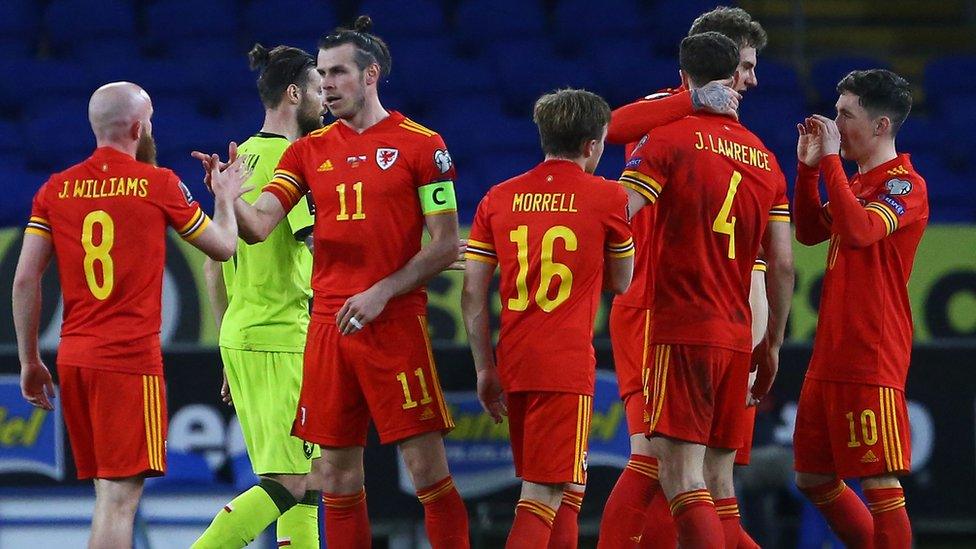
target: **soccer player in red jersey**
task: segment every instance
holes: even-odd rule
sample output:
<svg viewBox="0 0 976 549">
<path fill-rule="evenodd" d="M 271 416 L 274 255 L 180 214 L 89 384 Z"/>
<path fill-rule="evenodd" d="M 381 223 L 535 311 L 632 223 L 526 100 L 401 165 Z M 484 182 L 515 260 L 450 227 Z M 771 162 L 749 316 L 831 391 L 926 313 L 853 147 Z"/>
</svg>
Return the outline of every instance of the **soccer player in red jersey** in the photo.
<svg viewBox="0 0 976 549">
<path fill-rule="evenodd" d="M 661 457 L 661 483 L 675 519 L 680 544 L 685 547 L 737 546 L 740 531 L 737 519 L 721 525 L 709 490 L 721 495 L 731 491 L 731 472 L 735 451 L 744 441 L 747 384 L 752 346 L 749 298 L 752 266 L 761 244 L 771 246 L 772 234 L 766 223 L 780 216 L 785 199 L 785 181 L 773 154 L 732 116 L 701 114 L 653 130 L 635 152 L 620 180 L 630 189 L 631 212 L 661 197 L 652 238 L 653 264 L 656 273 L 651 308 L 655 317 L 649 338 L 655 363 L 648 376 L 648 412 L 652 454 Z M 680 61 L 683 83 L 692 90 L 709 81 L 732 77 L 738 63 L 738 49 L 732 40 L 714 31 L 686 37 L 681 44 Z M 759 377 L 752 393 L 758 397 L 767 391 L 775 373 L 785 322 L 776 322 L 774 330 L 767 330 L 768 352 L 759 353 Z M 718 497 L 720 507 L 735 506 L 734 497 Z"/>
<path fill-rule="evenodd" d="M 913 326 L 907 288 L 917 248 L 926 227 L 929 213 L 925 181 L 912 166 L 909 155 L 896 152 L 895 136 L 911 110 L 912 97 L 908 83 L 890 70 L 853 71 L 839 82 L 836 120 L 814 115 L 799 126 L 799 167 L 795 200 L 797 239 L 807 246 L 830 240 L 813 353 L 801 392 L 794 435 L 795 465 L 798 486 L 827 519 L 836 533 L 849 547 L 904 548 L 911 547 L 911 529 L 899 476 L 910 472 L 911 440 L 904 390 L 910 360 Z M 860 477 L 868 503 L 867 508 L 842 480 Z M 858 173 L 848 181 L 840 157 L 857 162 Z M 822 174 L 829 201 L 822 204 L 817 185 Z"/>
<path fill-rule="evenodd" d="M 152 106 L 148 93 L 132 83 L 118 82 L 99 87 L 91 97 L 88 113 L 98 148 L 87 160 L 51 176 L 34 197 L 32 213 L 26 229 L 13 287 L 13 308 L 21 370 L 22 394 L 31 404 L 52 411 L 53 385 L 51 375 L 40 357 L 38 346 L 41 278 L 53 255 L 56 259 L 64 302 L 64 315 L 57 361 L 65 419 L 79 479 L 93 478 L 96 492 L 89 547 L 131 547 L 134 514 L 141 496 L 144 477 L 164 475 L 167 419 L 165 385 L 160 347 L 161 300 L 167 226 L 215 260 L 231 258 L 237 245 L 237 229 L 232 202 L 240 195 L 243 172 L 240 161 L 222 174 L 213 174 L 216 208 L 212 223 L 173 171 L 155 167 L 155 148 L 152 136 Z"/>
<path fill-rule="evenodd" d="M 516 474 L 524 480 L 507 548 L 555 546 L 553 523 L 566 522 L 573 535 L 561 539 L 559 546 L 576 547 L 579 506 L 586 475 L 586 453 L 595 377 L 595 357 L 592 343 L 594 318 L 602 286 L 619 294 L 626 290 L 632 276 L 634 248 L 627 219 L 627 192 L 592 174 L 600 160 L 610 110 L 603 98 L 583 90 L 566 89 L 542 96 L 536 103 L 533 117 L 539 129 L 545 161 L 529 171 L 491 188 L 479 205 L 467 246 L 462 309 L 477 371 L 479 400 L 496 422 L 508 415 Z M 496 361 L 489 330 L 488 287 L 497 264 L 501 270 L 500 294 L 503 306 Z"/>
<path fill-rule="evenodd" d="M 363 455 L 369 421 L 375 423 L 381 442 L 397 444 L 424 508 L 427 533 L 433 548 L 468 547 L 467 511 L 449 473 L 442 436 L 454 426 L 440 386 L 427 331 L 425 282 L 457 258 L 458 238 L 453 162 L 441 137 L 435 132 L 380 104 L 377 85 L 391 70 L 390 52 L 383 40 L 368 32 L 371 21 L 362 15 L 352 29 L 338 29 L 320 40 L 317 67 L 322 77 L 327 109 L 339 120 L 296 141 L 285 151 L 273 178 L 253 206 L 239 200 L 235 205 L 243 239 L 250 242 L 262 241 L 304 194 L 310 191 L 316 205 L 312 278 L 313 308 L 304 357 L 303 383 L 292 434 L 322 446 L 322 458 L 314 463 L 307 487 L 296 487 L 294 497 L 308 489 L 324 491 L 326 541 L 332 547 L 370 547 L 371 539 L 364 487 Z M 421 248 L 424 227 L 432 238 Z"/>
<path fill-rule="evenodd" d="M 657 459 L 650 455 L 649 442 L 644 435 L 644 391 L 647 371 L 647 342 L 652 321 L 650 307 L 653 273 L 650 268 L 651 250 L 642 243 L 650 241 L 654 217 L 653 208 L 646 208 L 633 215 L 632 224 L 636 246 L 634 281 L 628 291 L 614 300 L 610 316 L 610 330 L 621 397 L 624 402 L 631 439 L 631 457 L 608 500 L 601 524 L 599 548 L 633 547 L 637 541 L 645 548 L 674 548 L 678 542 L 666 501 L 659 491 Z M 689 31 L 690 35 L 714 30 L 732 39 L 739 47 L 739 61 L 734 82 L 734 95 L 723 82 L 711 82 L 690 92 L 685 86 L 663 90 L 615 110 L 611 119 L 607 141 L 625 144 L 628 157 L 639 139 L 650 130 L 701 110 L 720 113 L 733 113 L 742 94 L 759 84 L 756 74 L 757 54 L 767 43 L 766 31 L 741 8 L 718 7 L 697 17 Z M 779 249 L 792 246 L 788 213 L 785 203 L 781 214 L 772 220 L 786 222 L 770 224 L 775 248 L 770 250 L 767 259 L 774 262 L 772 289 L 782 292 L 791 284 L 793 269 L 790 255 L 784 255 Z M 751 299 L 755 332 L 764 338 L 766 331 L 767 306 L 765 276 L 767 262 L 757 262 L 752 276 Z M 752 431 L 748 430 L 746 443 L 736 456 L 736 464 L 747 465 Z M 737 507 L 725 506 L 722 515 L 723 521 L 737 521 Z M 740 528 L 741 547 L 755 547 L 755 542 Z M 788 302 L 789 294 L 783 294 L 778 303 Z M 785 322 L 785 315 L 779 310 L 779 319 Z M 749 408 L 749 414 L 754 415 L 755 408 Z"/>
</svg>

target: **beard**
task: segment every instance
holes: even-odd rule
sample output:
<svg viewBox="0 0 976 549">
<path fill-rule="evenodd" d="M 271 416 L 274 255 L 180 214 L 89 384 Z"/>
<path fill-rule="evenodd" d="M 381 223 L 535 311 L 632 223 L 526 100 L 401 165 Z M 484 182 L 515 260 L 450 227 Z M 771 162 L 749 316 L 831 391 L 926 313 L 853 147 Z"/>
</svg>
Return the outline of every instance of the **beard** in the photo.
<svg viewBox="0 0 976 549">
<path fill-rule="evenodd" d="M 143 162 L 155 166 L 157 165 L 156 148 L 155 142 L 153 136 L 144 129 L 143 130 L 139 140 L 135 157 L 137 161 Z"/>
<path fill-rule="evenodd" d="M 307 106 L 303 104 L 303 108 L 297 113 L 297 122 L 301 137 L 314 131 L 323 127 L 323 117 L 324 113 L 320 104 L 315 102 L 309 101 Z"/>
</svg>

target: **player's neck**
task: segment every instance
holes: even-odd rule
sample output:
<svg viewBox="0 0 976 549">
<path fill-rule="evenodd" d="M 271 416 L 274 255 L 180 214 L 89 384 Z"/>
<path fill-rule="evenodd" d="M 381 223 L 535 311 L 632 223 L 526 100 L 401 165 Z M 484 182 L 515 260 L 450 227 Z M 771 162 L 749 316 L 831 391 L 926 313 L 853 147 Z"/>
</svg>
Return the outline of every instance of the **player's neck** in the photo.
<svg viewBox="0 0 976 549">
<path fill-rule="evenodd" d="M 361 133 L 388 117 L 389 113 L 382 105 L 375 94 L 371 97 L 367 97 L 362 108 L 356 114 L 349 118 L 341 119 L 341 122 L 358 133 Z"/>
<path fill-rule="evenodd" d="M 289 112 L 285 109 L 273 109 L 271 110 L 266 110 L 265 119 L 261 129 L 262 132 L 271 133 L 284 136 L 292 143 L 301 137 L 298 123 L 295 112 Z"/>
<path fill-rule="evenodd" d="M 586 158 L 582 157 L 570 158 L 550 155 L 546 154 L 544 161 L 556 160 L 567 161 L 572 162 L 576 164 L 585 171 L 586 167 Z"/>
<path fill-rule="evenodd" d="M 893 140 L 883 144 L 864 158 L 858 160 L 858 172 L 862 174 L 866 173 L 879 166 L 897 157 L 898 154 Z"/>
<path fill-rule="evenodd" d="M 105 147 L 114 149 L 127 155 L 135 159 L 138 146 L 138 142 L 128 143 L 120 143 L 112 141 L 100 140 L 96 140 L 96 146 L 99 148 Z"/>
</svg>

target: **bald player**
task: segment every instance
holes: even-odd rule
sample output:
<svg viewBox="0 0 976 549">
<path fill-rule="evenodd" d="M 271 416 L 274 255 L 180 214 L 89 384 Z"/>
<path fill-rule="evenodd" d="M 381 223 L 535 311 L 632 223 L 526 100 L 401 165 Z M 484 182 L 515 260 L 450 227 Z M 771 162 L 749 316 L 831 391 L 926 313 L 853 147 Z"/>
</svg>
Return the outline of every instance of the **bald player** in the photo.
<svg viewBox="0 0 976 549">
<path fill-rule="evenodd" d="M 54 387 L 50 373 L 39 354 L 38 329 L 41 306 L 40 281 L 53 255 L 56 259 L 64 303 L 64 314 L 57 360 L 62 406 L 79 479 L 94 479 L 96 498 L 89 544 L 91 548 L 131 548 L 133 521 L 145 478 L 165 474 L 166 400 L 160 345 L 161 299 L 167 226 L 214 260 L 225 261 L 236 252 L 237 227 L 232 204 L 241 195 L 244 172 L 240 160 L 224 172 L 212 174 L 216 201 L 213 220 L 205 214 L 172 170 L 155 167 L 155 147 L 152 135 L 152 102 L 145 91 L 131 82 L 110 83 L 93 92 L 89 105 L 89 117 L 98 148 L 84 161 L 50 177 L 35 195 L 13 284 L 13 312 L 21 371 L 22 396 L 36 407 L 53 411 Z"/>
</svg>

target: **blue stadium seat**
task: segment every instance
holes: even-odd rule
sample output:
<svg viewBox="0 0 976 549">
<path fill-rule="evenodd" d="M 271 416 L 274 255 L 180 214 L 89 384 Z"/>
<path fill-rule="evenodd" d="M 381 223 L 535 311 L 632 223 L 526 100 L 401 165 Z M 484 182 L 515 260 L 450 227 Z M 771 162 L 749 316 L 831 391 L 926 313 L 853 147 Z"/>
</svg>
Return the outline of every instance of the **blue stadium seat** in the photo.
<svg viewBox="0 0 976 549">
<path fill-rule="evenodd" d="M 0 109 L 18 112 L 26 110 L 32 102 L 69 99 L 82 96 L 86 101 L 98 84 L 91 72 L 82 64 L 68 61 L 21 59 L 0 59 L 0 73 L 7 75 L 30 75 L 23 78 L 7 77 L 0 79 Z"/>
<path fill-rule="evenodd" d="M 797 135 L 796 124 L 802 122 L 808 114 L 801 96 L 797 93 L 783 93 L 775 91 L 767 91 L 761 79 L 759 87 L 745 93 L 740 106 L 740 116 L 743 124 L 761 138 L 768 147 L 775 150 L 795 150 Z M 795 157 L 787 163 L 794 163 Z"/>
<path fill-rule="evenodd" d="M 458 7 L 455 17 L 454 35 L 460 47 L 466 52 L 474 54 L 493 50 L 500 40 L 540 36 L 546 31 L 546 21 L 541 2 L 537 0 L 466 0 Z"/>
<path fill-rule="evenodd" d="M 795 69 L 791 64 L 764 57 L 758 60 L 757 69 L 758 90 L 765 92 L 776 92 L 786 94 L 795 94 L 802 99 L 803 89 L 799 82 L 799 78 Z"/>
<path fill-rule="evenodd" d="M 32 167 L 46 171 L 62 170 L 87 158 L 95 148 L 95 141 L 87 117 L 87 109 L 83 110 L 74 108 L 62 110 L 53 109 L 33 115 L 28 119 L 25 130 L 27 148 L 27 159 Z"/>
<path fill-rule="evenodd" d="M 163 96 L 193 98 L 200 96 L 202 84 L 193 64 L 184 61 L 135 58 L 133 59 L 110 59 L 90 64 L 93 76 L 99 84 L 121 80 L 133 82 L 144 88 L 154 100 Z"/>
<path fill-rule="evenodd" d="M 32 0 L 6 0 L 0 3 L 0 50 L 4 57 L 12 56 L 31 55 L 36 48 L 36 43 L 40 28 L 40 14 L 38 3 Z"/>
<path fill-rule="evenodd" d="M 924 81 L 927 102 L 937 111 L 947 114 L 952 113 L 953 105 L 946 100 L 961 93 L 971 93 L 976 85 L 976 56 L 964 55 L 951 55 L 930 60 L 925 68 Z"/>
<path fill-rule="evenodd" d="M 588 65 L 576 62 L 567 61 L 556 56 L 550 44 L 542 39 L 527 39 L 523 40 L 509 40 L 492 48 L 490 52 L 490 64 L 495 71 L 500 92 L 505 104 L 506 111 L 513 115 L 524 115 L 531 112 L 535 100 L 544 93 L 566 87 L 593 89 L 598 83 L 597 77 Z"/>
<path fill-rule="evenodd" d="M 898 149 L 911 153 L 934 152 L 941 149 L 942 141 L 942 133 L 938 127 L 942 121 L 922 116 L 913 112 L 905 122 L 896 137 Z M 976 96 L 969 99 L 976 100 Z"/>
<path fill-rule="evenodd" d="M 207 487 L 215 484 L 215 477 L 205 458 L 201 453 L 166 450 L 166 457 L 167 471 L 165 476 L 146 478 L 145 487 L 148 492 L 174 487 L 184 486 Z"/>
<path fill-rule="evenodd" d="M 211 0 L 204 2 L 197 0 L 168 0 L 154 3 L 146 8 L 146 43 L 152 51 L 164 54 L 175 55 L 182 44 L 189 40 L 193 42 L 208 42 L 217 41 L 225 43 L 233 43 L 237 29 L 237 17 L 239 10 L 235 2 L 224 0 Z"/>
<path fill-rule="evenodd" d="M 592 45 L 603 38 L 636 35 L 647 28 L 643 12 L 639 3 L 635 0 L 606 0 L 596 5 L 590 0 L 563 0 L 557 4 L 554 13 L 554 31 L 560 46 L 584 45 Z"/>
<path fill-rule="evenodd" d="M 680 85 L 677 59 L 654 56 L 648 43 L 641 41 L 612 41 L 590 49 L 587 58 L 589 66 L 594 67 L 600 80 L 598 89 L 610 103 L 613 108 L 631 102 L 661 89 Z"/>
<path fill-rule="evenodd" d="M 44 22 L 51 47 L 57 55 L 79 58 L 92 58 L 98 55 L 116 51 L 121 54 L 133 51 L 121 49 L 135 44 L 135 13 L 131 4 L 116 0 L 55 0 L 45 9 Z M 112 50 L 100 49 L 99 43 L 114 45 Z"/>
<path fill-rule="evenodd" d="M 878 68 L 890 69 L 890 65 L 885 61 L 876 58 L 865 56 L 836 56 L 823 58 L 814 63 L 810 71 L 811 82 L 818 95 L 818 99 L 821 105 L 833 107 L 838 95 L 836 91 L 837 83 L 851 71 Z M 764 63 L 760 61 L 758 66 L 761 71 Z M 761 79 L 760 85 L 764 84 Z"/>
<path fill-rule="evenodd" d="M 496 89 L 497 84 L 496 77 L 485 62 L 461 59 L 451 53 L 446 43 L 441 41 L 430 43 L 426 41 L 420 43 L 408 42 L 403 43 L 399 50 L 394 50 L 394 64 L 390 82 L 394 83 L 411 105 L 429 112 L 436 109 L 437 105 L 445 99 L 463 95 L 480 94 Z M 430 44 L 439 45 L 432 48 Z"/>
<path fill-rule="evenodd" d="M 47 180 L 49 173 L 28 170 L 19 164 L 2 164 L 0 168 L 3 174 L 5 199 L 0 202 L 0 227 L 23 227 L 30 214 L 33 196 L 43 183 Z"/>
<path fill-rule="evenodd" d="M 716 7 L 718 3 L 713 0 L 684 0 L 680 2 L 654 2 L 647 19 L 654 24 L 649 36 L 654 40 L 656 50 L 662 55 L 676 57 L 681 40 L 687 35 L 688 30 L 695 19 L 699 15 Z"/>
<path fill-rule="evenodd" d="M 432 0 L 413 0 L 409 2 L 404 2 L 384 0 L 364 0 L 360 5 L 358 13 L 369 15 L 374 22 L 373 29 L 377 35 L 391 41 L 398 36 L 423 37 L 435 37 L 446 33 L 447 29 L 443 8 L 439 2 Z"/>
<path fill-rule="evenodd" d="M 484 178 L 482 195 L 491 187 L 508 179 L 524 173 L 539 164 L 544 158 L 542 152 L 521 151 L 489 156 L 484 156 L 476 161 L 479 174 Z"/>
<path fill-rule="evenodd" d="M 309 2 L 305 0 L 256 0 L 248 5 L 244 13 L 244 27 L 250 42 L 256 41 L 266 45 L 292 45 L 309 51 L 314 50 L 320 37 L 330 32 L 337 26 L 338 22 L 329 2 Z"/>
</svg>

